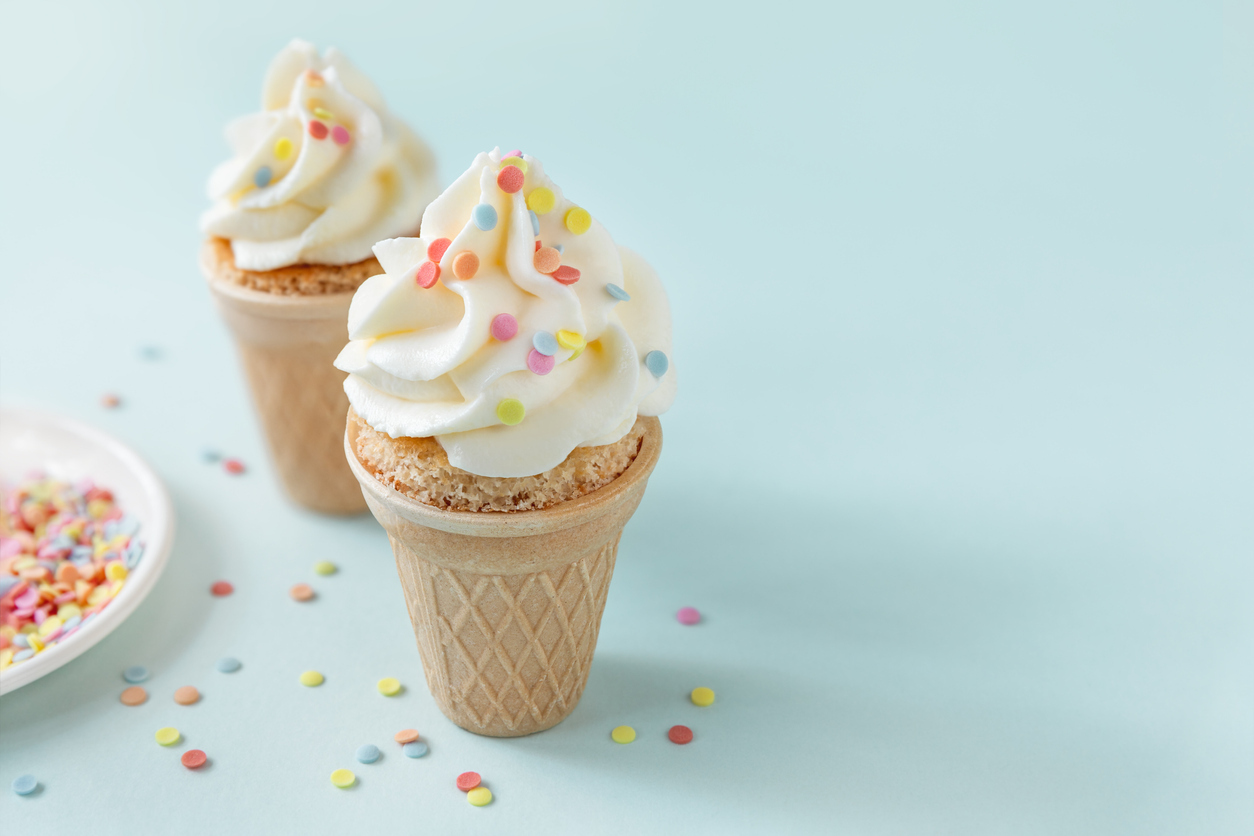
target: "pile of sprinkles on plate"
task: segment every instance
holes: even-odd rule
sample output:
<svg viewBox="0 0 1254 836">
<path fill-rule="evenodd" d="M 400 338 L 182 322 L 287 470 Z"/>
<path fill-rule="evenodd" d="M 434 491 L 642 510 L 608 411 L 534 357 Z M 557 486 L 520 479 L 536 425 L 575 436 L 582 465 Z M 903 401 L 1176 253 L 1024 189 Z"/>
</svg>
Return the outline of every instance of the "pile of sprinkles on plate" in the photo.
<svg viewBox="0 0 1254 836">
<path fill-rule="evenodd" d="M 67 639 L 106 607 L 123 588 L 129 573 L 143 556 L 143 544 L 136 540 L 139 522 L 116 505 L 112 492 L 86 479 L 72 484 L 36 474 L 16 485 L 0 485 L 0 670 L 25 661 Z"/>
</svg>

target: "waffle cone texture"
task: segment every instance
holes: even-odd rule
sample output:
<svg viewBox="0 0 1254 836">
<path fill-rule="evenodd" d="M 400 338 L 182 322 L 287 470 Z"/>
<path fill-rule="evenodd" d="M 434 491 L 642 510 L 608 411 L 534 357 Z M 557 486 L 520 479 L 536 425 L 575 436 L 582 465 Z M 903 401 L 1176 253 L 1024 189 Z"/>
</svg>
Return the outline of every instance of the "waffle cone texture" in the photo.
<svg viewBox="0 0 1254 836">
<path fill-rule="evenodd" d="M 365 425 L 351 415 L 343 441 L 344 452 L 372 513 L 388 533 L 430 691 L 444 714 L 461 728 L 486 736 L 515 737 L 543 731 L 562 721 L 577 705 L 587 681 L 622 531 L 639 504 L 661 451 L 661 423 L 655 418 L 639 418 L 643 431 L 635 458 L 617 478 L 585 495 L 541 509 L 512 512 L 448 510 L 427 505 L 381 482 L 358 457 L 358 436 Z"/>
</svg>

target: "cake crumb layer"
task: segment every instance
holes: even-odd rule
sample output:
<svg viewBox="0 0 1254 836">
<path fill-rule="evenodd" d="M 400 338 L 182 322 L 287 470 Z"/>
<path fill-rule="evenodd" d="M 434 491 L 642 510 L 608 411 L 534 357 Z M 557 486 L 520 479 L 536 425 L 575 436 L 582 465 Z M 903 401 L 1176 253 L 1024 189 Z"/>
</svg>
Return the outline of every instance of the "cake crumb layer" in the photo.
<svg viewBox="0 0 1254 836">
<path fill-rule="evenodd" d="M 213 279 L 263 292 L 281 295 L 325 295 L 355 291 L 366 279 L 384 272 L 380 264 L 374 256 L 349 265 L 299 264 L 268 271 L 253 271 L 240 268 L 236 265 L 230 241 L 219 237 L 208 237 L 201 248 L 201 268 Z"/>
</svg>

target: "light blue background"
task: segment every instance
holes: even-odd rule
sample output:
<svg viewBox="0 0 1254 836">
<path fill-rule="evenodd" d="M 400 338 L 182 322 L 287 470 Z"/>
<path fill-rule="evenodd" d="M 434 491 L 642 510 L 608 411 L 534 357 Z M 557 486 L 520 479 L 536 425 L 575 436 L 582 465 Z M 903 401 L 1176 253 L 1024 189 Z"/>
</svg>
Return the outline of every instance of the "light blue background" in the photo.
<svg viewBox="0 0 1254 836">
<path fill-rule="evenodd" d="M 306 3 L 15 3 L 0 4 L 0 398 L 84 418 L 133 444 L 169 482 L 181 525 L 170 567 L 150 600 L 97 650 L 0 702 L 0 815 L 6 833 L 158 833 L 413 832 L 450 833 L 1249 834 L 1254 827 L 1254 568 L 1253 335 L 1254 11 L 1247 3 L 1147 2 L 739 4 L 631 3 Z M 447 723 L 427 695 L 386 540 L 371 518 L 329 521 L 292 509 L 278 496 L 227 337 L 195 267 L 205 178 L 227 151 L 220 131 L 229 118 L 255 109 L 267 60 L 294 35 L 345 49 L 434 147 L 446 183 L 483 148 L 516 145 L 540 157 L 564 189 L 658 268 L 672 295 L 681 396 L 665 422 L 666 454 L 625 537 L 587 693 L 573 717 L 552 732 L 512 742 L 477 738 Z M 151 735 L 171 723 L 214 759 L 207 773 L 188 773 Z M 154 671 L 145 707 L 122 708 L 120 670 L 136 663 Z M 497 801 L 471 809 L 452 782 L 466 768 L 482 772 Z M 400 758 L 389 735 L 416 726 L 432 744 L 425 760 Z M 207 444 L 245 459 L 251 473 L 234 479 L 198 459 Z M 19 799 L 6 786 L 25 771 L 39 776 L 42 793 Z M 327 776 L 347 765 L 362 778 L 355 791 L 335 791 Z M 172 689 L 192 682 L 205 694 L 192 709 L 172 704 Z M 701 711 L 684 699 L 694 685 L 714 687 L 718 703 Z M 701 627 L 679 627 L 672 613 L 688 603 L 708 614 Z M 674 722 L 693 726 L 696 742 L 676 748 L 663 735 Z M 373 687 L 388 674 L 406 683 L 404 696 L 387 701 Z M 610 743 L 609 729 L 626 722 L 641 734 L 631 747 Z M 318 601 L 297 606 L 285 590 L 308 579 Z M 386 752 L 372 767 L 352 762 L 365 741 Z M 306 667 L 328 675 L 319 690 L 296 684 Z M 228 653 L 245 662 L 233 677 L 212 669 Z M 219 577 L 239 590 L 221 601 L 205 591 Z M 110 389 L 126 399 L 114 413 L 96 403 Z M 311 574 L 321 558 L 343 567 L 330 579 Z M 151 343 L 166 351 L 157 363 L 138 356 Z"/>
</svg>

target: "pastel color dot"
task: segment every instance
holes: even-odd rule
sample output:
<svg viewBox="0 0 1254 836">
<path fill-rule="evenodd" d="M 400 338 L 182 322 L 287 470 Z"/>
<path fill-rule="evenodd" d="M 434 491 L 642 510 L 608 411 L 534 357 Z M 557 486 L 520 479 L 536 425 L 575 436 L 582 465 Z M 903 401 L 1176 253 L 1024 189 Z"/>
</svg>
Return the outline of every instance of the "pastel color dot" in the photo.
<svg viewBox="0 0 1254 836">
<path fill-rule="evenodd" d="M 314 565 L 314 570 L 316 574 L 325 576 L 335 574 L 339 568 L 333 562 L 327 561 L 320 561 Z"/>
<path fill-rule="evenodd" d="M 211 587 L 211 593 L 215 596 L 220 597 L 227 596 L 233 593 L 233 585 L 226 581 L 217 581 Z"/>
<path fill-rule="evenodd" d="M 328 128 L 323 122 L 316 120 L 311 120 L 308 126 L 308 133 L 315 139 L 322 140 L 328 135 Z"/>
<path fill-rule="evenodd" d="M 704 687 L 697 687 L 690 693 L 691 700 L 696 706 L 707 707 L 713 704 L 715 700 L 715 694 L 710 688 Z"/>
<path fill-rule="evenodd" d="M 424 289 L 428 289 L 434 285 L 438 279 L 440 274 L 440 270 L 438 265 L 430 261 L 426 261 L 418 268 L 415 279 L 418 285 Z"/>
<path fill-rule="evenodd" d="M 487 788 L 481 786 L 471 790 L 467 794 L 467 800 L 473 806 L 482 807 L 492 802 L 492 792 Z"/>
<path fill-rule="evenodd" d="M 425 756 L 428 751 L 428 747 L 426 743 L 421 741 L 414 741 L 406 744 L 402 747 L 402 752 L 406 757 L 413 758 L 419 758 Z"/>
<path fill-rule="evenodd" d="M 533 263 L 536 270 L 541 273 L 546 274 L 551 274 L 561 266 L 561 257 L 557 250 L 551 247 L 542 247 L 535 251 L 533 257 Z"/>
<path fill-rule="evenodd" d="M 216 668 L 219 672 L 226 673 L 233 673 L 239 670 L 241 666 L 240 660 L 230 657 L 224 657 L 216 662 Z"/>
<path fill-rule="evenodd" d="M 147 668 L 143 666 L 132 666 L 125 669 L 123 673 L 123 679 L 129 683 L 135 684 L 145 682 L 149 677 L 149 672 Z"/>
<path fill-rule="evenodd" d="M 439 238 L 434 240 L 428 245 L 427 252 L 427 256 L 428 260 L 438 264 L 442 259 L 447 250 L 451 245 L 452 241 L 447 238 Z"/>
<path fill-rule="evenodd" d="M 499 403 L 496 411 L 498 419 L 504 424 L 511 426 L 519 424 L 525 416 L 525 408 L 521 401 L 511 398 L 506 398 Z"/>
<path fill-rule="evenodd" d="M 405 729 L 394 734 L 394 740 L 398 743 L 403 745 L 417 741 L 419 738 L 419 732 L 415 729 Z"/>
<path fill-rule="evenodd" d="M 672 742 L 680 745 L 684 745 L 691 742 L 693 738 L 693 732 L 689 727 L 682 725 L 674 725 L 668 732 L 668 737 Z"/>
<path fill-rule="evenodd" d="M 303 583 L 299 583 L 292 586 L 289 591 L 289 594 L 292 599 L 299 602 L 307 602 L 311 600 L 315 597 L 315 593 L 313 589 L 309 584 Z"/>
<path fill-rule="evenodd" d="M 263 188 L 271 182 L 272 176 L 272 170 L 267 166 L 262 166 L 254 173 L 254 184 L 259 188 Z"/>
<path fill-rule="evenodd" d="M 334 142 L 340 146 L 346 146 L 350 141 L 351 137 L 348 131 L 345 127 L 337 125 L 331 130 L 331 136 Z"/>
<path fill-rule="evenodd" d="M 337 769 L 331 773 L 331 781 L 333 785 L 339 788 L 344 789 L 352 787 L 356 782 L 356 776 L 351 770 L 345 769 Z"/>
<path fill-rule="evenodd" d="M 634 728 L 625 725 L 614 728 L 611 733 L 611 737 L 614 742 L 622 744 L 627 744 L 633 742 L 636 738 L 636 732 Z"/>
<path fill-rule="evenodd" d="M 554 247 L 560 254 L 564 254 L 564 245 L 560 243 L 555 243 Z"/>
<path fill-rule="evenodd" d="M 478 257 L 474 252 L 468 251 L 463 251 L 454 258 L 452 267 L 454 275 L 458 278 L 464 280 L 471 279 L 476 275 L 480 265 Z"/>
<path fill-rule="evenodd" d="M 320 74 L 313 70 L 306 70 L 305 75 L 307 82 L 310 86 L 319 87 L 323 85 L 324 81 Z"/>
<path fill-rule="evenodd" d="M 630 301 L 630 295 L 621 287 L 612 283 L 607 283 L 605 287 L 608 294 L 617 300 L 622 301 Z"/>
<path fill-rule="evenodd" d="M 323 120 L 332 121 L 334 120 L 334 115 L 329 111 L 321 107 L 312 107 L 312 113 L 318 118 Z"/>
<path fill-rule="evenodd" d="M 481 777 L 479 773 L 470 771 L 459 774 L 456 780 L 456 786 L 460 791 L 467 792 L 479 786 L 481 782 Z"/>
<path fill-rule="evenodd" d="M 528 354 L 527 363 L 529 369 L 534 373 L 538 375 L 546 375 L 553 370 L 555 363 L 555 358 L 550 355 L 546 355 L 539 352 L 533 348 Z"/>
<path fill-rule="evenodd" d="M 394 678 L 388 677 L 378 680 L 377 687 L 379 693 L 385 696 L 394 696 L 400 693 L 402 687 L 400 682 Z"/>
<path fill-rule="evenodd" d="M 206 754 L 203 750 L 195 749 L 190 749 L 181 756 L 181 761 L 182 765 L 189 769 L 197 769 L 205 765 L 208 759 Z"/>
<path fill-rule="evenodd" d="M 701 617 L 699 611 L 693 607 L 687 606 L 681 608 L 677 613 L 676 618 L 681 624 L 688 625 L 693 625 L 699 623 Z"/>
<path fill-rule="evenodd" d="M 506 158 L 514 157 L 519 158 L 523 157 L 523 153 L 520 149 L 516 149 L 509 152 L 506 156 Z"/>
<path fill-rule="evenodd" d="M 661 378 L 667 371 L 669 366 L 669 362 L 667 357 L 662 351 L 654 350 L 649 352 L 645 355 L 644 362 L 649 371 L 657 378 Z"/>
<path fill-rule="evenodd" d="M 539 236 L 540 232 L 539 218 L 537 214 L 534 210 L 529 210 L 528 213 L 530 218 L 533 231 L 533 235 Z"/>
<path fill-rule="evenodd" d="M 553 210 L 556 202 L 556 197 L 552 190 L 544 186 L 540 186 L 533 190 L 526 198 L 526 204 L 529 209 L 537 213 L 537 215 L 543 215 Z"/>
<path fill-rule="evenodd" d="M 379 758 L 381 753 L 377 746 L 370 744 L 365 744 L 358 748 L 355 754 L 356 759 L 361 763 L 366 764 L 370 764 L 376 762 Z"/>
<path fill-rule="evenodd" d="M 535 334 L 533 338 L 533 345 L 536 350 L 542 354 L 550 356 L 556 354 L 559 346 L 553 334 L 544 331 L 540 331 Z"/>
<path fill-rule="evenodd" d="M 507 341 L 513 338 L 518 332 L 518 323 L 513 315 L 506 313 L 502 313 L 493 318 L 491 325 L 491 335 L 496 339 L 500 341 Z"/>
<path fill-rule="evenodd" d="M 503 169 L 510 166 L 517 167 L 522 173 L 526 174 L 529 170 L 529 166 L 526 161 L 522 158 L 520 151 L 516 151 L 501 160 L 499 168 Z"/>
<path fill-rule="evenodd" d="M 123 705 L 130 706 L 137 706 L 142 704 L 147 701 L 148 695 L 145 689 L 140 686 L 132 686 L 125 689 L 120 696 L 120 701 Z"/>
<path fill-rule="evenodd" d="M 116 581 L 127 579 L 128 571 L 123 563 L 119 561 L 110 561 L 106 566 L 105 574 L 108 579 Z"/>
<path fill-rule="evenodd" d="M 563 348 L 573 350 L 581 349 L 585 344 L 584 338 L 579 334 L 575 332 L 567 330 L 559 330 L 556 335 L 558 345 Z"/>
<path fill-rule="evenodd" d="M 160 745 L 168 747 L 177 743 L 181 740 L 181 734 L 176 728 L 170 727 L 164 727 L 155 732 L 155 739 Z"/>
<path fill-rule="evenodd" d="M 580 279 L 581 274 L 579 270 L 575 268 L 565 265 L 564 264 L 551 274 L 554 279 L 565 285 L 570 285 L 576 282 Z"/>
<path fill-rule="evenodd" d="M 564 219 L 564 224 L 569 231 L 577 235 L 581 235 L 587 232 L 590 228 L 592 219 L 590 214 L 584 209 L 580 207 L 574 207 L 566 212 Z"/>
<path fill-rule="evenodd" d="M 302 673 L 299 678 L 301 684 L 307 687 L 315 687 L 321 685 L 324 681 L 324 677 L 319 671 L 309 670 Z"/>
<path fill-rule="evenodd" d="M 38 784 L 37 779 L 32 775 L 28 774 L 24 774 L 13 780 L 11 784 L 11 788 L 14 793 L 23 796 L 29 795 L 34 792 Z"/>
<path fill-rule="evenodd" d="M 283 137 L 278 139 L 275 143 L 273 151 L 275 157 L 280 160 L 286 160 L 291 156 L 293 149 L 293 143 L 288 137 Z"/>
<path fill-rule="evenodd" d="M 485 231 L 489 231 L 495 228 L 498 218 L 497 213 L 494 207 L 488 204 L 477 204 L 472 213 L 472 221 L 478 229 Z"/>
<path fill-rule="evenodd" d="M 201 695 L 196 688 L 192 686 L 183 686 L 176 690 L 174 696 L 174 701 L 181 705 L 192 705 L 199 701 Z"/>
<path fill-rule="evenodd" d="M 586 347 L 587 346 L 582 346 L 574 351 L 574 353 L 567 359 L 567 363 L 576 359 L 582 354 Z"/>
<path fill-rule="evenodd" d="M 497 183 L 500 189 L 509 194 L 513 194 L 521 190 L 524 182 L 525 176 L 523 172 L 519 167 L 512 165 L 508 165 L 501 169 L 497 177 Z"/>
</svg>

